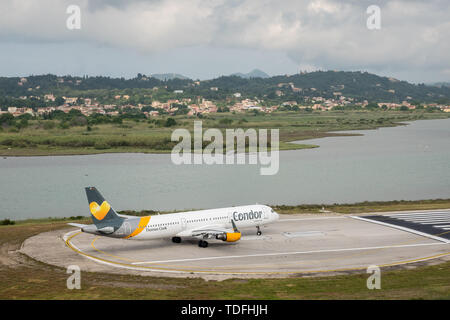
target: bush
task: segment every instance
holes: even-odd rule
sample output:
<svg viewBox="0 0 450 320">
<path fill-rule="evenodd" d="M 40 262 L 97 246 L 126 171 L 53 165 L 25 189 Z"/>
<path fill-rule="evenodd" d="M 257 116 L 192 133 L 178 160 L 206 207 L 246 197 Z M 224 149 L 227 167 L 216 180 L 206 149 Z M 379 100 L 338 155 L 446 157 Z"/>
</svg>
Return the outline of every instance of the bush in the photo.
<svg viewBox="0 0 450 320">
<path fill-rule="evenodd" d="M 43 125 L 43 128 L 46 130 L 50 130 L 55 128 L 56 126 L 56 124 L 52 121 L 45 121 Z"/>
<path fill-rule="evenodd" d="M 83 216 L 72 216 L 68 218 L 71 220 L 81 220 L 87 218 Z"/>
<path fill-rule="evenodd" d="M 174 126 L 177 124 L 175 120 L 176 119 L 170 118 L 168 118 L 165 123 L 165 127 L 169 127 Z"/>
<path fill-rule="evenodd" d="M 64 121 L 62 121 L 59 125 L 60 128 L 63 129 L 68 129 L 70 127 L 68 123 Z"/>
<path fill-rule="evenodd" d="M 219 122 L 221 124 L 228 125 L 232 123 L 233 121 L 232 119 L 226 118 L 222 118 L 224 119 L 220 119 Z"/>
<path fill-rule="evenodd" d="M 9 219 L 5 219 L 0 221 L 0 225 L 14 225 L 15 223 L 16 222 Z"/>
<path fill-rule="evenodd" d="M 97 142 L 94 144 L 94 148 L 99 150 L 108 149 L 111 147 L 110 145 L 104 142 Z"/>
</svg>

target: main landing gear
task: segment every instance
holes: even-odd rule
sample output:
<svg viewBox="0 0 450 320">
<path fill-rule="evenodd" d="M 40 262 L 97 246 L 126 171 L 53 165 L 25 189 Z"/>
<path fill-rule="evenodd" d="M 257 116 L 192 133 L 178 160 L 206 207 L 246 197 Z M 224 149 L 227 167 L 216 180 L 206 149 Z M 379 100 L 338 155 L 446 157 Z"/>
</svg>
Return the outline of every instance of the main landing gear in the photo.
<svg viewBox="0 0 450 320">
<path fill-rule="evenodd" d="M 204 248 L 208 247 L 208 242 L 204 240 L 199 240 L 198 245 L 200 247 Z"/>
<path fill-rule="evenodd" d="M 198 245 L 200 247 L 204 248 L 208 247 L 208 242 L 204 240 L 199 240 Z M 179 237 L 172 237 L 172 242 L 175 243 L 181 243 L 181 238 Z"/>
<path fill-rule="evenodd" d="M 262 235 L 262 233 L 260 229 L 260 226 L 255 227 L 257 228 L 257 235 L 260 236 Z"/>
<path fill-rule="evenodd" d="M 179 237 L 173 237 L 172 240 L 172 242 L 177 243 L 181 243 L 181 238 Z"/>
</svg>

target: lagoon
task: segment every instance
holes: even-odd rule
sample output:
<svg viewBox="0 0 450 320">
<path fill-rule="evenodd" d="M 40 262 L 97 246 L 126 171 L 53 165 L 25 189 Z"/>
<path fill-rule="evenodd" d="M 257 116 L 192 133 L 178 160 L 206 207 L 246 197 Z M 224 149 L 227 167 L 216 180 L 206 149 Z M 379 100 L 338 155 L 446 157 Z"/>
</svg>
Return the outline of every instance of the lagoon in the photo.
<svg viewBox="0 0 450 320">
<path fill-rule="evenodd" d="M 68 156 L 20 157 L 0 158 L 0 218 L 18 219 L 88 215 L 88 206 L 84 191 L 84 186 L 96 186 L 116 210 L 174 210 L 210 208 L 258 203 L 265 204 L 306 204 L 349 203 L 367 201 L 408 200 L 450 198 L 450 119 L 414 121 L 403 126 L 349 132 L 364 134 L 360 136 L 332 137 L 302 141 L 321 146 L 314 149 L 281 151 L 279 173 L 272 176 L 262 176 L 258 165 L 173 165 L 169 154 L 111 154 Z"/>
</svg>

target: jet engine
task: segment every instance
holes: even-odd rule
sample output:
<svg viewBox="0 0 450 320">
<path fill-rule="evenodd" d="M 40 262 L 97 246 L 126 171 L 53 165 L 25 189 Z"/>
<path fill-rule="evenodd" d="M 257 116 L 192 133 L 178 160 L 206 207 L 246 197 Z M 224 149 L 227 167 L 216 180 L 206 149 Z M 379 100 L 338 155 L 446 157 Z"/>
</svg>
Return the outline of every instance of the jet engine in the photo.
<svg viewBox="0 0 450 320">
<path fill-rule="evenodd" d="M 235 232 L 231 233 L 224 233 L 216 235 L 216 239 L 228 242 L 234 242 L 240 240 L 241 236 L 241 233 L 239 232 Z"/>
</svg>

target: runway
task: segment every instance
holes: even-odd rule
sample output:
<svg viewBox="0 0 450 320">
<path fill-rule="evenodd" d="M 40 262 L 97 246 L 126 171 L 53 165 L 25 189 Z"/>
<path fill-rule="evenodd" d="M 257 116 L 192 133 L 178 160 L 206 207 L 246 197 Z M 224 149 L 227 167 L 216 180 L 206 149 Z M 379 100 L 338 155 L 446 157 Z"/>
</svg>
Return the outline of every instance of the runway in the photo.
<svg viewBox="0 0 450 320">
<path fill-rule="evenodd" d="M 439 258 L 446 259 L 450 258 L 450 245 L 446 238 L 424 233 L 403 227 L 399 229 L 395 225 L 374 223 L 370 220 L 374 215 L 322 215 L 281 215 L 280 220 L 262 229 L 263 235 L 257 237 L 255 229 L 244 229 L 241 241 L 234 243 L 227 243 L 220 241 L 211 241 L 208 248 L 199 248 L 196 240 L 185 240 L 179 244 L 173 243 L 168 239 L 145 241 L 134 241 L 108 238 L 82 233 L 75 229 L 38 235 L 27 240 L 22 249 L 24 253 L 44 262 L 58 265 L 79 264 L 82 270 L 90 271 L 113 272 L 140 274 L 154 274 L 182 276 L 215 275 L 225 277 L 283 277 L 301 274 L 305 275 L 328 274 L 366 270 L 368 266 L 375 265 L 385 267 L 406 264 Z M 53 249 L 42 254 L 42 247 L 52 245 Z M 438 219 L 442 219 L 444 213 L 450 216 L 450 212 L 441 210 Z M 391 218 L 386 215 L 376 215 L 378 217 Z"/>
</svg>

